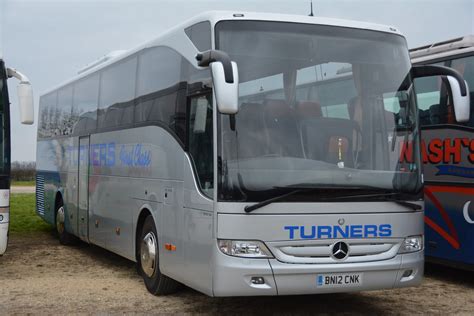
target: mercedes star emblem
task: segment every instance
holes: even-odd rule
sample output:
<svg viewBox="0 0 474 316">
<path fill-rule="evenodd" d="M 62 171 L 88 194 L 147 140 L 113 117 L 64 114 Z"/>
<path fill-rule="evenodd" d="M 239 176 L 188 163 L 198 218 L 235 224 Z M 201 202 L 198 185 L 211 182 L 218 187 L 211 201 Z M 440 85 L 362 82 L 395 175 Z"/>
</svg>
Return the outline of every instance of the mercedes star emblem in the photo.
<svg viewBox="0 0 474 316">
<path fill-rule="evenodd" d="M 349 250 L 349 246 L 344 242 L 337 242 L 333 245 L 332 250 L 332 255 L 335 259 L 340 260 L 345 259 L 348 255 Z"/>
</svg>

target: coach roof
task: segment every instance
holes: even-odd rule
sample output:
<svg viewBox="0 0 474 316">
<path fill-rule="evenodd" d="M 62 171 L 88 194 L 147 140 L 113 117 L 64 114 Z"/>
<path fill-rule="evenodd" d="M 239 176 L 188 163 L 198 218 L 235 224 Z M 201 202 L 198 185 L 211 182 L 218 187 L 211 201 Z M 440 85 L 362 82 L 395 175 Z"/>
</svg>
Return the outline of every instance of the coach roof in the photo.
<svg viewBox="0 0 474 316">
<path fill-rule="evenodd" d="M 434 43 L 410 49 L 410 56 L 414 62 L 421 62 L 427 60 L 435 59 L 459 54 L 470 51 L 474 51 L 474 35 L 470 35 L 461 37 L 439 42 Z"/>
</svg>

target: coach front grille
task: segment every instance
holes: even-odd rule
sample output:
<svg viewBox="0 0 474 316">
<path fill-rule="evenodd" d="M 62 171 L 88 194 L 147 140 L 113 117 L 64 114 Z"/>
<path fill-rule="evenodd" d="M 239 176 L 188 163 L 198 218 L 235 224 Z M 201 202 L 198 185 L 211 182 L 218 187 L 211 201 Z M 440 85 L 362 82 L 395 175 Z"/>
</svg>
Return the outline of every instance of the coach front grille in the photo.
<svg viewBox="0 0 474 316">
<path fill-rule="evenodd" d="M 403 239 L 353 239 L 351 240 L 326 240 L 304 241 L 278 242 L 271 242 L 267 244 L 277 260 L 287 263 L 327 264 L 330 263 L 352 263 L 376 261 L 391 259 L 397 254 Z M 333 257 L 333 245 L 339 241 L 344 241 L 348 246 L 348 253 L 346 259 L 340 260 Z"/>
</svg>

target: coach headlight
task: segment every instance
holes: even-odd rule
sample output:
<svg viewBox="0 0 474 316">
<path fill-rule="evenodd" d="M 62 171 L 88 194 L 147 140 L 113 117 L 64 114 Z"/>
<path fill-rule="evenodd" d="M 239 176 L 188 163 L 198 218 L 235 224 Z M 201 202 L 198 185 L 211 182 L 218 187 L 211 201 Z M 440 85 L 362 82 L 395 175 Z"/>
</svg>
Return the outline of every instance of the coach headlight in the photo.
<svg viewBox="0 0 474 316">
<path fill-rule="evenodd" d="M 237 257 L 254 258 L 273 258 L 273 256 L 269 250 L 263 242 L 257 241 L 250 241 L 228 240 L 218 240 L 218 247 L 224 254 Z"/>
<path fill-rule="evenodd" d="M 412 236 L 405 238 L 400 248 L 399 253 L 407 253 L 419 251 L 423 249 L 423 236 Z"/>
</svg>

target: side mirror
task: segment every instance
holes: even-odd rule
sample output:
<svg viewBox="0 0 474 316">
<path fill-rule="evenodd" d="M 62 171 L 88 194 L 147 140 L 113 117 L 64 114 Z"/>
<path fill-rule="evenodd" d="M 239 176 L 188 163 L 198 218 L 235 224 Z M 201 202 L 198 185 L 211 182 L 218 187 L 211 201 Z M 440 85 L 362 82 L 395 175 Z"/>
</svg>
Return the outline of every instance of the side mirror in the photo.
<svg viewBox="0 0 474 316">
<path fill-rule="evenodd" d="M 239 81 L 237 64 L 231 61 L 228 55 L 224 52 L 216 50 L 211 50 L 203 53 L 199 53 L 196 57 L 199 66 L 204 67 L 211 66 L 211 71 L 215 97 L 219 112 L 232 115 L 238 113 L 238 89 Z"/>
<path fill-rule="evenodd" d="M 237 65 L 235 62 L 231 62 L 233 75 L 233 82 L 229 83 L 225 80 L 225 73 L 223 64 L 220 62 L 215 62 L 211 64 L 211 69 L 216 100 L 219 111 L 224 114 L 236 114 L 238 111 L 238 74 Z"/>
<path fill-rule="evenodd" d="M 413 66 L 411 72 L 413 79 L 421 77 L 438 76 L 446 76 L 451 92 L 452 100 L 454 107 L 455 115 L 457 122 L 467 122 L 470 118 L 470 98 L 469 89 L 467 83 L 461 75 L 454 69 L 442 66 L 425 65 L 421 66 Z"/>
<path fill-rule="evenodd" d="M 20 113 L 20 119 L 22 124 L 26 124 L 31 125 L 34 121 L 34 107 L 33 94 L 32 87 L 30 83 L 20 83 L 17 88 L 18 90 L 18 97 Z"/>
<path fill-rule="evenodd" d="M 455 115 L 457 122 L 468 122 L 470 118 L 470 94 L 468 93 L 463 96 L 461 92 L 461 87 L 456 78 L 447 75 L 447 79 L 449 83 L 449 87 L 451 91 L 452 101 L 454 108 Z M 465 83 L 467 91 L 469 91 L 469 88 L 466 81 Z"/>
<path fill-rule="evenodd" d="M 9 78 L 14 77 L 20 81 L 20 82 L 17 88 L 18 92 L 18 97 L 20 113 L 20 119 L 22 124 L 26 124 L 31 125 L 34 121 L 34 103 L 32 87 L 27 77 L 18 71 L 9 67 L 7 70 L 7 74 Z"/>
</svg>

